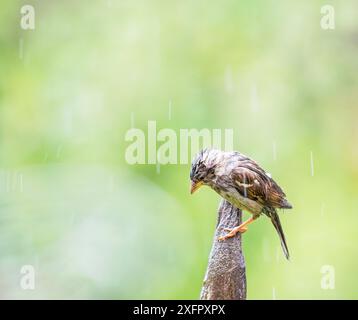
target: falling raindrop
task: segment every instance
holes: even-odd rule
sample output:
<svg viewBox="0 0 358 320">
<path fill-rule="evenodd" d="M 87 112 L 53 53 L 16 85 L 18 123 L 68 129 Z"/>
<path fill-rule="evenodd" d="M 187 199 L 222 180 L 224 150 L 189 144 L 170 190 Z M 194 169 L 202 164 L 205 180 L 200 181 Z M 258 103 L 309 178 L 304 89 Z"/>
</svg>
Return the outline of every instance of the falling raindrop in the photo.
<svg viewBox="0 0 358 320">
<path fill-rule="evenodd" d="M 278 263 L 280 259 L 281 249 L 279 246 L 277 246 L 276 251 L 276 260 Z"/>
<path fill-rule="evenodd" d="M 56 157 L 57 159 L 60 158 L 61 153 L 62 149 L 62 145 L 59 145 L 57 149 Z"/>
<path fill-rule="evenodd" d="M 134 128 L 134 112 L 131 112 L 130 118 L 131 128 Z"/>
<path fill-rule="evenodd" d="M 324 212 L 325 206 L 323 202 L 321 204 L 321 216 L 325 215 L 324 214 Z"/>
<path fill-rule="evenodd" d="M 274 140 L 272 145 L 273 151 L 273 160 L 276 161 L 277 159 L 276 143 Z"/>
<path fill-rule="evenodd" d="M 23 192 L 23 174 L 19 174 L 20 186 L 19 188 L 21 193 Z"/>
<path fill-rule="evenodd" d="M 310 160 L 311 172 L 311 176 L 314 176 L 314 162 L 313 157 L 313 153 L 311 150 L 310 155 Z"/>
<path fill-rule="evenodd" d="M 70 219 L 70 226 L 74 226 L 75 222 L 75 211 L 71 214 Z"/>
<path fill-rule="evenodd" d="M 253 84 L 251 88 L 251 107 L 253 112 L 257 112 L 259 109 L 258 96 L 256 84 Z"/>
<path fill-rule="evenodd" d="M 17 181 L 18 177 L 17 176 L 17 172 L 13 172 L 11 175 L 11 191 L 16 191 L 17 189 Z"/>
<path fill-rule="evenodd" d="M 168 111 L 168 119 L 171 120 L 172 114 L 172 102 L 173 101 L 169 100 Z"/>
<path fill-rule="evenodd" d="M 111 176 L 109 178 L 109 192 L 112 193 L 114 189 L 114 178 L 115 177 Z"/>
<path fill-rule="evenodd" d="M 225 88 L 228 93 L 232 92 L 234 87 L 233 82 L 232 69 L 230 65 L 229 64 L 226 68 L 225 75 Z"/>
<path fill-rule="evenodd" d="M 19 57 L 21 61 L 23 58 L 23 38 L 20 38 L 19 41 Z"/>
<path fill-rule="evenodd" d="M 263 241 L 262 246 L 263 258 L 265 262 L 269 262 L 270 260 L 269 247 L 267 238 L 264 238 Z"/>
<path fill-rule="evenodd" d="M 6 185 L 6 191 L 9 192 L 11 191 L 11 173 L 9 172 L 7 172 Z"/>
</svg>

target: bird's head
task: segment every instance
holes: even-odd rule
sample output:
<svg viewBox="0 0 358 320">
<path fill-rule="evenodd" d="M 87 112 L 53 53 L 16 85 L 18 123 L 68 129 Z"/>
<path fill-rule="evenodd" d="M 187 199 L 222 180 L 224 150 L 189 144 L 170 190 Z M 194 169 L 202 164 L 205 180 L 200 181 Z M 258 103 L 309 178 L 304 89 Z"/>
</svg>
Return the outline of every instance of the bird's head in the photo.
<svg viewBox="0 0 358 320">
<path fill-rule="evenodd" d="M 191 194 L 193 193 L 203 185 L 210 184 L 214 180 L 215 176 L 215 170 L 218 162 L 218 156 L 221 151 L 212 149 L 204 149 L 195 157 L 192 163 L 190 175 L 191 183 Z"/>
</svg>

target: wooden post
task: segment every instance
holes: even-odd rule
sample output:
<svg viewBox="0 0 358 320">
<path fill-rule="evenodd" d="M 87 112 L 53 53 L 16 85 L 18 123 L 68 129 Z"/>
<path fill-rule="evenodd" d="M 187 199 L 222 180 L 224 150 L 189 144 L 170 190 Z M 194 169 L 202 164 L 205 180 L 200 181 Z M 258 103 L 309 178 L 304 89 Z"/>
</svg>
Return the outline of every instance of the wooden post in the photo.
<svg viewBox="0 0 358 320">
<path fill-rule="evenodd" d="M 242 211 L 234 207 L 227 200 L 222 200 L 219 207 L 218 214 L 218 221 L 215 233 L 213 244 L 210 255 L 207 269 L 201 293 L 200 299 L 205 300 L 246 300 L 246 272 L 244 256 L 243 257 L 241 242 L 241 233 L 232 238 L 222 241 L 218 241 L 218 237 L 228 233 L 223 228 L 232 228 L 239 225 L 242 219 Z"/>
</svg>

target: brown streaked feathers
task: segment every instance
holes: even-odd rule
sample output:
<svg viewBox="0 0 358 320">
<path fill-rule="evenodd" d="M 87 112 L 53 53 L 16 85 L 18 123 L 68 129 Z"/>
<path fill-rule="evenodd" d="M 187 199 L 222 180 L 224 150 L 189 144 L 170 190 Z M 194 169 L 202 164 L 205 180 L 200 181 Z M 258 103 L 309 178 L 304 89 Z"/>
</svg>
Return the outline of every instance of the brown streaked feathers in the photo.
<svg viewBox="0 0 358 320">
<path fill-rule="evenodd" d="M 231 174 L 233 180 L 237 183 L 239 192 L 245 195 L 250 199 L 258 202 L 265 206 L 268 206 L 276 208 L 293 208 L 285 199 L 286 195 L 273 179 L 262 169 L 258 166 L 256 162 L 248 158 L 238 163 L 238 166 L 233 169 Z"/>
<path fill-rule="evenodd" d="M 190 177 L 192 182 L 191 193 L 195 192 L 201 185 L 208 185 L 219 194 L 233 205 L 240 209 L 249 211 L 253 215 L 252 218 L 233 229 L 226 235 L 222 237 L 222 240 L 232 237 L 238 232 L 246 232 L 248 224 L 252 222 L 262 214 L 264 214 L 270 218 L 280 238 L 281 245 L 287 260 L 289 257 L 289 253 L 284 233 L 276 209 L 292 208 L 291 204 L 286 200 L 286 195 L 277 183 L 253 160 L 245 156 L 238 152 L 225 152 L 213 149 L 205 149 L 199 153 L 192 163 Z"/>
</svg>

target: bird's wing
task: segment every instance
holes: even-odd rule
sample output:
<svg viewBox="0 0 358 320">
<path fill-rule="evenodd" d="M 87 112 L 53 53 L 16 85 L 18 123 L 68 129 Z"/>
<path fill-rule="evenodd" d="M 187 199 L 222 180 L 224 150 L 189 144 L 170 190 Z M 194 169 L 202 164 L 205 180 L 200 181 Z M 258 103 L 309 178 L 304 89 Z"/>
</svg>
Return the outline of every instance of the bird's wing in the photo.
<svg viewBox="0 0 358 320">
<path fill-rule="evenodd" d="M 235 183 L 239 192 L 250 199 L 256 201 L 265 206 L 276 207 L 276 208 L 285 207 L 289 204 L 285 198 L 286 196 L 282 189 L 277 184 L 256 162 L 243 156 L 232 171 L 231 176 Z"/>
</svg>

